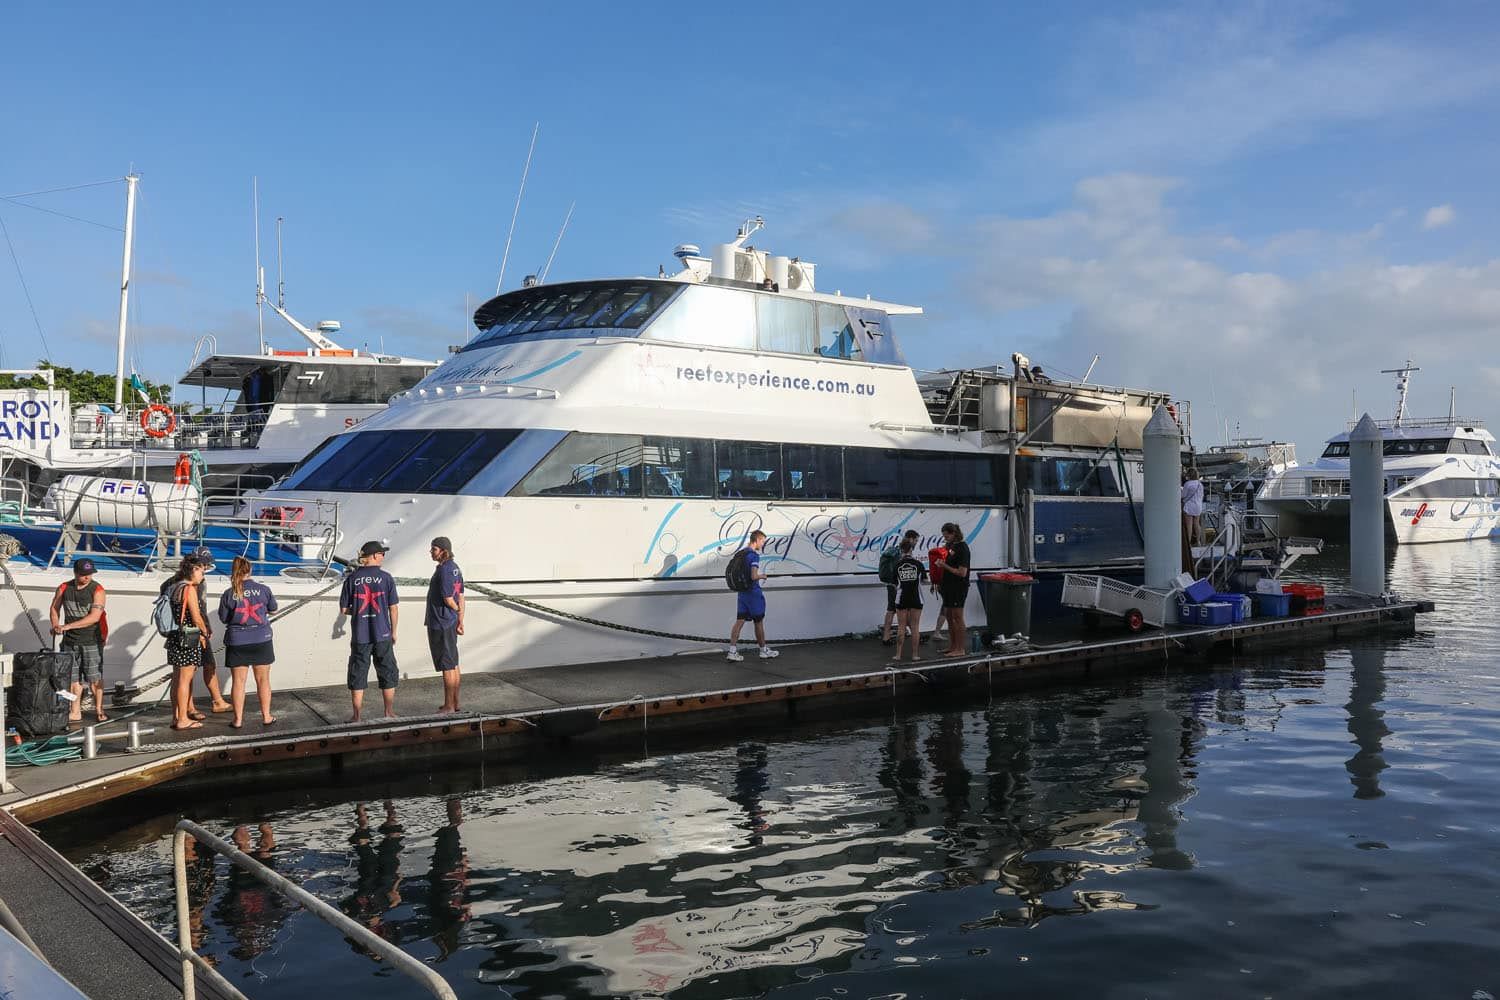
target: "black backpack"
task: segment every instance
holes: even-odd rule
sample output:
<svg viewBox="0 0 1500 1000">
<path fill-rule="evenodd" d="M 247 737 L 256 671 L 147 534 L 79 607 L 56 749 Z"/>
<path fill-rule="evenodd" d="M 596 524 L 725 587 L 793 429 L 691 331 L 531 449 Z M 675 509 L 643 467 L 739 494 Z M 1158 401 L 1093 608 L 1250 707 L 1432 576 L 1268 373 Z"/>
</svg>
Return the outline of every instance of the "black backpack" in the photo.
<svg viewBox="0 0 1500 1000">
<path fill-rule="evenodd" d="M 735 553 L 731 558 L 725 569 L 725 581 L 728 588 L 733 591 L 744 592 L 751 590 L 753 583 L 748 560 L 749 548 L 743 548 Z"/>
<path fill-rule="evenodd" d="M 899 547 L 891 546 L 881 553 L 878 565 L 878 577 L 881 582 L 889 585 L 897 583 L 896 572 L 896 567 L 902 557 Z"/>
</svg>

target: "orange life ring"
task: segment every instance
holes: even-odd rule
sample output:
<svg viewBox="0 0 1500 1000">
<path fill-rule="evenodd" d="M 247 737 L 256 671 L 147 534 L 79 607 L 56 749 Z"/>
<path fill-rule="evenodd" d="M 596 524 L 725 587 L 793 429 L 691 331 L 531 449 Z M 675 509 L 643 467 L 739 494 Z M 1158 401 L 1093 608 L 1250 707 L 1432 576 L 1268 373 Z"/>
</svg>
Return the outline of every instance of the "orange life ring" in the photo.
<svg viewBox="0 0 1500 1000">
<path fill-rule="evenodd" d="M 146 435 L 155 438 L 163 438 L 171 434 L 175 430 L 177 423 L 176 415 L 169 406 L 162 404 L 151 404 L 141 411 L 140 421 L 142 428 Z M 152 415 L 158 413 L 165 414 L 166 422 L 164 427 L 155 427 L 152 422 Z"/>
</svg>

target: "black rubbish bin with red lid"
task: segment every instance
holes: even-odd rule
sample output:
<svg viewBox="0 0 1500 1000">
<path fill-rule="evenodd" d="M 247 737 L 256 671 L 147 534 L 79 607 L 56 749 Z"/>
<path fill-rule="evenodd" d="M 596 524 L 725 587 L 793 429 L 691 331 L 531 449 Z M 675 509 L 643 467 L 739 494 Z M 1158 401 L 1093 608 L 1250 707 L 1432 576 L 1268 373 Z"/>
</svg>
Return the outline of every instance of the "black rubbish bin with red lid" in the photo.
<svg viewBox="0 0 1500 1000">
<path fill-rule="evenodd" d="M 989 632 L 992 639 L 1019 634 L 1029 636 L 1031 631 L 1031 603 L 1035 578 L 1023 572 L 1007 571 L 979 574 L 981 596 L 985 607 Z"/>
</svg>

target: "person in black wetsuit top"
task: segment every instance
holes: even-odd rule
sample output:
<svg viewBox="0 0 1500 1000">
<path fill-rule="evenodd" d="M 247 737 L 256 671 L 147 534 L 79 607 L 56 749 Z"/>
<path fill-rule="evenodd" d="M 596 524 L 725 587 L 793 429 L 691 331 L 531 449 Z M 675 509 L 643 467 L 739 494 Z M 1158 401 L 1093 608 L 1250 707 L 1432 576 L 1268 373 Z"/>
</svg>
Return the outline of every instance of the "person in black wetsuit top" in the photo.
<svg viewBox="0 0 1500 1000">
<path fill-rule="evenodd" d="M 943 571 L 939 591 L 942 601 L 942 617 L 947 620 L 950 630 L 950 648 L 941 655 L 947 657 L 963 656 L 966 652 L 967 637 L 964 610 L 970 587 L 969 575 L 971 556 L 969 548 L 963 537 L 962 529 L 954 522 L 943 524 L 942 531 L 948 553 L 947 558 L 934 564 Z"/>
</svg>

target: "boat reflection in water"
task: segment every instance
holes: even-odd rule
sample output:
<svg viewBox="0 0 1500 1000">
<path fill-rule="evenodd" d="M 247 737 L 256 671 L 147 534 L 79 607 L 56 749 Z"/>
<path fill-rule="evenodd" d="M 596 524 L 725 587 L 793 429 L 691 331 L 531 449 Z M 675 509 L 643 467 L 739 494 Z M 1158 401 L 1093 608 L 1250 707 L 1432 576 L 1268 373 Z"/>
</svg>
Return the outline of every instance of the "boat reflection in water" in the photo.
<svg viewBox="0 0 1500 1000">
<path fill-rule="evenodd" d="M 597 994 L 655 994 L 703 983 L 711 996 L 735 996 L 789 985 L 810 974 L 899 967 L 922 958 L 917 943 L 957 934 L 982 946 L 993 929 L 1034 926 L 1048 918 L 1155 907 L 1113 880 L 1143 869 L 1190 870 L 1194 855 L 1178 843 L 1179 809 L 1194 793 L 1192 772 L 1207 721 L 1234 713 L 1245 692 L 1216 690 L 1235 676 L 1223 674 L 1123 698 L 1105 691 L 1081 691 L 862 728 L 808 733 L 694 754 L 597 765 L 593 772 L 544 777 L 515 772 L 484 788 L 475 772 L 435 797 L 395 785 L 350 790 L 381 797 L 343 802 L 337 790 L 295 807 L 242 797 L 208 825 L 233 828 L 238 846 L 321 895 L 382 936 L 435 964 L 453 982 L 502 984 L 516 996 L 582 989 Z M 226 971 L 301 977 L 371 975 L 376 964 L 345 964 L 328 954 L 326 936 L 248 877 L 206 857 L 189 864 L 195 940 Z M 171 928 L 170 874 L 163 819 L 128 830 L 80 857 L 84 867 L 161 929 Z M 273 950 L 278 962 L 255 961 Z"/>
</svg>

